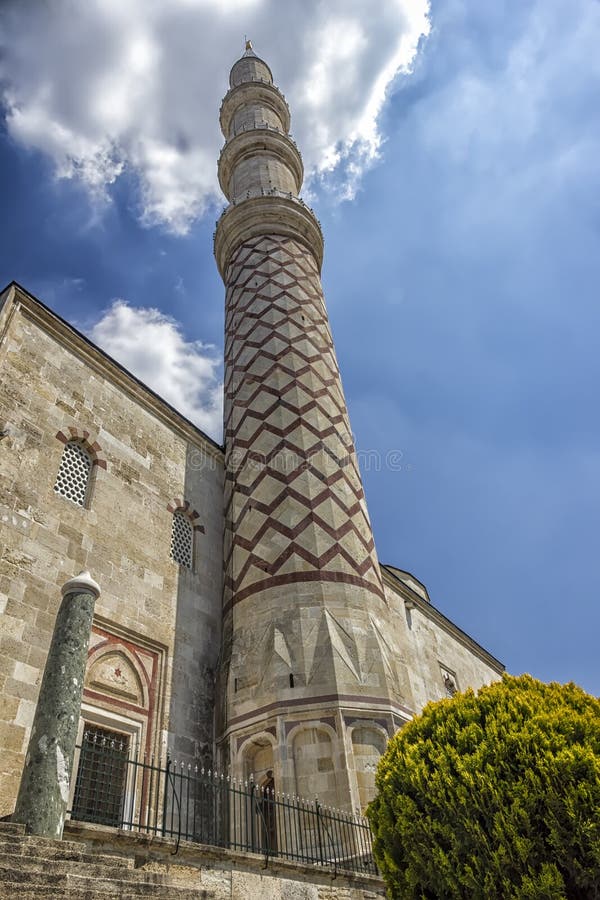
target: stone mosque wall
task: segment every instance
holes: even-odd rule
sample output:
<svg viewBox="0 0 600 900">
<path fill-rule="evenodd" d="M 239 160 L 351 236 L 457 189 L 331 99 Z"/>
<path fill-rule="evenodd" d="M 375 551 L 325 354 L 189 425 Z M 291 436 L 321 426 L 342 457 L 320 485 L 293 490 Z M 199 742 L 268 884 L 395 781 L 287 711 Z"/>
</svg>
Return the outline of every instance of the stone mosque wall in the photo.
<svg viewBox="0 0 600 900">
<path fill-rule="evenodd" d="M 383 567 L 386 596 L 393 614 L 396 667 L 405 675 L 410 685 L 413 708 L 418 713 L 430 701 L 442 699 L 470 687 L 477 688 L 498 679 L 504 670 L 504 666 L 473 639 L 459 628 L 430 603 L 426 589 L 411 576 L 391 567 Z"/>
<path fill-rule="evenodd" d="M 222 578 L 222 457 L 220 449 L 156 396 L 29 295 L 13 285 L 0 299 L 0 742 L 0 815 L 12 812 L 37 697 L 60 598 L 60 585 L 86 567 L 101 586 L 90 644 L 82 718 L 95 726 L 128 734 L 133 747 L 150 755 L 169 748 L 176 757 L 208 761 L 212 754 L 213 682 L 220 641 Z M 176 553 L 193 552 L 192 565 L 180 564 L 170 555 L 174 524 L 178 528 Z"/>
</svg>

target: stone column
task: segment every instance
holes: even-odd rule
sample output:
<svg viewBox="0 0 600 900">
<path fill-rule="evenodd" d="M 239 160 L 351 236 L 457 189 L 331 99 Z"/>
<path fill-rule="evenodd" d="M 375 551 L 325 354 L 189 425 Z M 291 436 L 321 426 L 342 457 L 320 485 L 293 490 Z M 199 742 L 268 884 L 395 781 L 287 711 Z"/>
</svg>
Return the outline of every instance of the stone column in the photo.
<svg viewBox="0 0 600 900">
<path fill-rule="evenodd" d="M 28 833 L 53 838 L 61 838 L 70 794 L 70 780 L 75 750 L 89 640 L 95 604 L 101 590 L 87 570 L 63 584 L 61 605 L 59 609 L 45 667 L 17 800 L 12 820 L 26 825 Z"/>
</svg>

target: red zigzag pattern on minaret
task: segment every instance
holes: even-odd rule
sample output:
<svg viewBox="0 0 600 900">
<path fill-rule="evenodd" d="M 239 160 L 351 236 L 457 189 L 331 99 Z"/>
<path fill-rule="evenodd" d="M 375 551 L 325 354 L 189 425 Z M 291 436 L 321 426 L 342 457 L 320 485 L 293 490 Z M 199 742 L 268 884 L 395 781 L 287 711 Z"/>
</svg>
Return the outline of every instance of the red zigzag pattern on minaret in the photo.
<svg viewBox="0 0 600 900">
<path fill-rule="evenodd" d="M 302 581 L 337 581 L 357 584 L 381 596 L 381 584 L 368 517 L 316 263 L 301 244 L 290 238 L 269 235 L 254 238 L 239 246 L 227 271 L 226 340 L 225 344 L 226 520 L 225 563 L 226 607 L 267 588 Z"/>
</svg>

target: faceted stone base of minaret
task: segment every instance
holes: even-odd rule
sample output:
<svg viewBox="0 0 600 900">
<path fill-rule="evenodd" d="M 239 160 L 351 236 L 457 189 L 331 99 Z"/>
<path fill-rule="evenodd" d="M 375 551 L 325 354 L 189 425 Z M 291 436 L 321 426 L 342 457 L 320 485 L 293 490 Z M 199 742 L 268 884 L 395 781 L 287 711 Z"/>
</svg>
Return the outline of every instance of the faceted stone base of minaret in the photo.
<svg viewBox="0 0 600 900">
<path fill-rule="evenodd" d="M 226 725 L 221 745 L 221 764 L 236 777 L 252 778 L 261 786 L 272 772 L 276 790 L 310 799 L 318 798 L 322 804 L 351 811 L 363 811 L 374 795 L 375 769 L 388 741 L 397 730 L 411 718 L 412 711 L 402 704 L 391 700 L 385 704 L 379 696 L 375 706 L 366 695 L 344 693 L 312 696 L 306 689 L 283 691 L 273 692 L 271 702 L 258 709 L 254 708 L 252 678 L 235 691 L 235 678 L 241 683 L 243 676 L 232 675 L 228 683 L 229 699 L 236 692 L 240 701 Z M 271 660 L 266 668 L 285 669 L 280 660 Z M 323 655 L 330 655 L 331 647 L 324 646 Z"/>
</svg>

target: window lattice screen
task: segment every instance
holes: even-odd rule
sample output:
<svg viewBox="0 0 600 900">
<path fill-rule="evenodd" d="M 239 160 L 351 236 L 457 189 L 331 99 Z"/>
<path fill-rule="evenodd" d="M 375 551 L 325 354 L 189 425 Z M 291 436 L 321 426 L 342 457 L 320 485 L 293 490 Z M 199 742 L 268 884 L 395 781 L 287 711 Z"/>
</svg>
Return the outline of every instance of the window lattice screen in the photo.
<svg viewBox="0 0 600 900">
<path fill-rule="evenodd" d="M 65 444 L 54 489 L 58 493 L 80 506 L 84 507 L 92 464 L 92 459 L 79 442 L 71 441 Z"/>
<path fill-rule="evenodd" d="M 176 511 L 173 515 L 171 543 L 171 557 L 178 563 L 188 568 L 192 568 L 193 529 L 192 525 L 188 517 L 183 513 Z"/>
<path fill-rule="evenodd" d="M 86 723 L 81 749 L 71 818 L 117 827 L 121 826 L 125 796 L 130 739 L 128 735 L 102 728 Z"/>
</svg>

